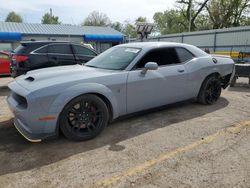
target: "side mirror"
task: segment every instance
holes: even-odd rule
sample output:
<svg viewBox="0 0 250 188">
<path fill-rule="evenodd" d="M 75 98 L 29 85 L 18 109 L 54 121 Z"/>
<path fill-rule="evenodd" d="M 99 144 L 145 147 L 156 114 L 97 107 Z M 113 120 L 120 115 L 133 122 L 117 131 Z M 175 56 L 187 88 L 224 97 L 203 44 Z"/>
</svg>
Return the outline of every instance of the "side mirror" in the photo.
<svg viewBox="0 0 250 188">
<path fill-rule="evenodd" d="M 149 62 L 145 64 L 144 68 L 141 73 L 143 74 L 147 74 L 145 73 L 149 70 L 157 70 L 158 68 L 158 64 L 154 62 Z"/>
</svg>

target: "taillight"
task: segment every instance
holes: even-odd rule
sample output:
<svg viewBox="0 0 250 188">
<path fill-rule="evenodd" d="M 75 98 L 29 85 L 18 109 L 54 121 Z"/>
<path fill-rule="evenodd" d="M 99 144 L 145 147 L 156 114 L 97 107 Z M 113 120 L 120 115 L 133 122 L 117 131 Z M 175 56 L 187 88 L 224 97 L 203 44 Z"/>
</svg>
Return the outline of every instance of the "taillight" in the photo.
<svg viewBox="0 0 250 188">
<path fill-rule="evenodd" d="M 28 56 L 18 55 L 14 55 L 13 57 L 12 55 L 12 60 L 15 60 L 17 62 L 23 62 L 27 60 L 28 60 L 29 57 Z"/>
</svg>

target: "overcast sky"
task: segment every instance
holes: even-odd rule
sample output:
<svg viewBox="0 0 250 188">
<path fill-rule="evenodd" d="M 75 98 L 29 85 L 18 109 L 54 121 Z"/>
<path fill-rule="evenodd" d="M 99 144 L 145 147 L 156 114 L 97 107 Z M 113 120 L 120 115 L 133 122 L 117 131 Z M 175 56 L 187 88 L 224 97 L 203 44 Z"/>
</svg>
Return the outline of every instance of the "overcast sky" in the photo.
<svg viewBox="0 0 250 188">
<path fill-rule="evenodd" d="M 59 17 L 60 21 L 64 23 L 75 24 L 80 24 L 87 15 L 91 12 L 95 10 L 102 12 L 107 14 L 109 18 L 113 21 L 118 21 L 123 22 L 126 20 L 132 21 L 136 18 L 140 16 L 146 16 L 151 22 L 154 13 L 158 11 L 163 11 L 167 9 L 173 8 L 175 0 L 0 0 L 0 21 L 4 21 L 8 12 L 12 11 L 16 12 L 22 16 L 25 22 L 34 23 L 41 23 L 41 17 L 47 12 L 49 12 L 49 8 L 53 8 L 53 14 Z"/>
</svg>

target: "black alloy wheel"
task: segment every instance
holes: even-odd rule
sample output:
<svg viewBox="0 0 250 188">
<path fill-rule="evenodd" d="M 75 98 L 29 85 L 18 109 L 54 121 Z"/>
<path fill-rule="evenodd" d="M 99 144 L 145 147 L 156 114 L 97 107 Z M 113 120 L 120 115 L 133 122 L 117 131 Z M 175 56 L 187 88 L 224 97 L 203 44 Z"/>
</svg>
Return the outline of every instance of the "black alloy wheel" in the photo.
<svg viewBox="0 0 250 188">
<path fill-rule="evenodd" d="M 219 79 L 220 78 L 212 77 L 208 77 L 203 83 L 198 96 L 198 101 L 203 104 L 212 104 L 216 102 L 219 98 L 221 94 L 221 83 Z"/>
<path fill-rule="evenodd" d="M 205 97 L 207 104 L 212 104 L 217 101 L 220 96 L 221 90 L 221 86 L 219 82 L 215 79 L 209 82 L 205 91 Z"/>
<path fill-rule="evenodd" d="M 106 104 L 98 96 L 88 94 L 77 97 L 67 104 L 64 109 L 60 117 L 60 126 L 61 130 L 66 137 L 73 140 L 79 140 L 77 141 L 87 140 L 91 139 L 95 137 L 106 127 L 108 120 L 108 110 Z"/>
</svg>

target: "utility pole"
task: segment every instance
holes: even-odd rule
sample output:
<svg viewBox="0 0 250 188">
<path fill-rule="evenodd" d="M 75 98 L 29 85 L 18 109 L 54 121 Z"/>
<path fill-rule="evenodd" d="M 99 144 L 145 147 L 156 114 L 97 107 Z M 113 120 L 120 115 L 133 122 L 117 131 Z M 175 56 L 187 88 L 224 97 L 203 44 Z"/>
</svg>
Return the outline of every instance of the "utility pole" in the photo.
<svg viewBox="0 0 250 188">
<path fill-rule="evenodd" d="M 192 0 L 190 0 L 190 4 L 189 15 L 189 32 L 191 32 L 191 26 L 192 12 Z"/>
<path fill-rule="evenodd" d="M 52 23 L 52 8 L 50 8 L 50 15 L 49 20 L 50 18 L 50 23 Z"/>
<path fill-rule="evenodd" d="M 50 17 L 52 17 L 52 8 L 50 8 Z"/>
</svg>

